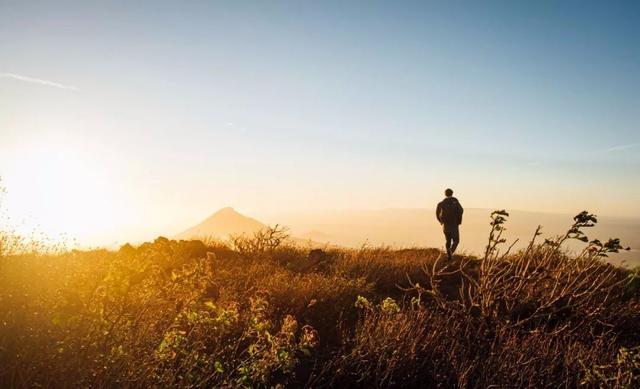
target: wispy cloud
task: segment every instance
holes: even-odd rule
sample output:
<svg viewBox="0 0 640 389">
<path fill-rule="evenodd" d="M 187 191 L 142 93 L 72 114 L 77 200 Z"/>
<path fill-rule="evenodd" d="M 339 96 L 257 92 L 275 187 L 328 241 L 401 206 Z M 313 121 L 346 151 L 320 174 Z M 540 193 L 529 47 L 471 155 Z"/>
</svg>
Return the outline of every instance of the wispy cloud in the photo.
<svg viewBox="0 0 640 389">
<path fill-rule="evenodd" d="M 636 142 L 634 143 L 633 143 L 618 145 L 603 149 L 599 150 L 597 150 L 601 153 L 608 153 L 620 151 L 629 149 L 637 147 L 640 147 L 640 142 Z"/>
<path fill-rule="evenodd" d="M 47 86 L 55 87 L 61 89 L 75 91 L 80 91 L 76 86 L 67 85 L 52 81 L 35 78 L 17 74 L 11 73 L 0 73 L 0 78 L 8 78 L 26 82 L 34 83 Z"/>
</svg>

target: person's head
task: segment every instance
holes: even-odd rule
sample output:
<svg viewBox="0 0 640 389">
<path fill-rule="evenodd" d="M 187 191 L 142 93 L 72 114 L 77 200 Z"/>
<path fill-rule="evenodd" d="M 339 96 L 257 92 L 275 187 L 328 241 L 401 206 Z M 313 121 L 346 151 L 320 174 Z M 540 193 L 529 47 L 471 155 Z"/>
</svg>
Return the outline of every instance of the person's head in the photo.
<svg viewBox="0 0 640 389">
<path fill-rule="evenodd" d="M 451 197 L 453 194 L 453 190 L 448 188 L 444 191 L 446 197 Z"/>
</svg>

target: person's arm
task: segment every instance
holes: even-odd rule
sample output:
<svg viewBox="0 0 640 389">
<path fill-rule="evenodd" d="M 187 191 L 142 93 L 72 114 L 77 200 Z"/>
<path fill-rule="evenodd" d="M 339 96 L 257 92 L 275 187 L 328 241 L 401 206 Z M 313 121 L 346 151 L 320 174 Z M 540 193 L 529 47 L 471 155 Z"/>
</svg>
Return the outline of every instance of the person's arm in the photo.
<svg viewBox="0 0 640 389">
<path fill-rule="evenodd" d="M 459 202 L 458 201 L 459 211 L 459 219 L 458 224 L 460 225 L 462 222 L 463 208 Z"/>
<path fill-rule="evenodd" d="M 436 208 L 436 214 L 437 220 L 438 220 L 440 224 L 442 224 L 441 215 L 441 203 L 438 203 L 437 207 Z"/>
</svg>

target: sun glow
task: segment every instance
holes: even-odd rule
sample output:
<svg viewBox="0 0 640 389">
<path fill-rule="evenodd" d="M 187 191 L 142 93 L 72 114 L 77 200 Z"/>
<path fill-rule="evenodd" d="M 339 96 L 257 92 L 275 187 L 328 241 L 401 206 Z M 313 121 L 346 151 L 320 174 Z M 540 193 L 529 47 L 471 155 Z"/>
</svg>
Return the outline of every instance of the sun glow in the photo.
<svg viewBox="0 0 640 389">
<path fill-rule="evenodd" d="M 96 158 L 77 146 L 54 144 L 47 144 L 26 151 L 17 158 L 14 158 L 15 164 L 7 167 L 3 179 L 3 186 L 7 187 L 8 191 L 5 205 L 12 222 L 21 233 L 42 232 L 54 241 L 71 238 L 80 241 L 92 241 L 106 231 L 114 227 L 121 215 L 116 204 L 114 192 L 107 173 Z"/>
</svg>

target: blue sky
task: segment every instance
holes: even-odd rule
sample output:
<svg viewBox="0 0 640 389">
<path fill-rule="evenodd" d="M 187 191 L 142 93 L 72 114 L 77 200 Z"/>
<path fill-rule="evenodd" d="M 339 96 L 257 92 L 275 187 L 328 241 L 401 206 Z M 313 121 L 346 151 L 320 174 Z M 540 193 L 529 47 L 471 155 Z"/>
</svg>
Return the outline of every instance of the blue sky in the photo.
<svg viewBox="0 0 640 389">
<path fill-rule="evenodd" d="M 27 215 L 52 225 L 65 217 L 65 229 L 92 230 L 91 239 L 127 233 L 151 234 L 190 223 L 227 204 L 249 213 L 290 209 L 432 207 L 445 187 L 452 186 L 465 206 L 573 213 L 586 208 L 605 215 L 640 216 L 640 23 L 639 2 L 309 2 L 102 2 L 37 2 L 0 0 L 0 175 L 9 192 L 7 203 L 19 215 Z M 97 208 L 104 223 L 85 224 Z"/>
</svg>

